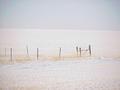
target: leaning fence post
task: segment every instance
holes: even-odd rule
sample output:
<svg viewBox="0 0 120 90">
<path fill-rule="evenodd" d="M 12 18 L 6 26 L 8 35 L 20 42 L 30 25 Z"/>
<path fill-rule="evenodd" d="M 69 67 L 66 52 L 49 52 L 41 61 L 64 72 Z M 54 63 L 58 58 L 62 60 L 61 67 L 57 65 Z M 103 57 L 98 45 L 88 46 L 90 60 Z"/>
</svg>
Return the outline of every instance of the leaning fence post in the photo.
<svg viewBox="0 0 120 90">
<path fill-rule="evenodd" d="M 91 45 L 89 45 L 89 54 L 91 57 Z"/>
<path fill-rule="evenodd" d="M 39 48 L 37 48 L 37 61 L 39 58 Z"/>
<path fill-rule="evenodd" d="M 61 48 L 59 48 L 59 58 L 61 58 Z"/>
<path fill-rule="evenodd" d="M 12 55 L 13 53 L 12 48 L 10 48 L 10 59 L 12 62 Z"/>
</svg>

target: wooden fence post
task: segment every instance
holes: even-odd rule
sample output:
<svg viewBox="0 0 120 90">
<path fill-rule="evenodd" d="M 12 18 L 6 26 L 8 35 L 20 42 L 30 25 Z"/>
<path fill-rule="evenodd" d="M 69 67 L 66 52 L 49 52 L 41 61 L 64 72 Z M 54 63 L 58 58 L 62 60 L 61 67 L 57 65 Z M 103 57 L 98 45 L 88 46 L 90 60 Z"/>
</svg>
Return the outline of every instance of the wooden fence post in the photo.
<svg viewBox="0 0 120 90">
<path fill-rule="evenodd" d="M 29 53 L 28 46 L 26 46 L 27 55 L 29 58 Z"/>
<path fill-rule="evenodd" d="M 78 55 L 78 46 L 76 46 L 76 47 L 77 57 Z"/>
<path fill-rule="evenodd" d="M 5 49 L 5 57 L 6 55 L 6 47 Z"/>
<path fill-rule="evenodd" d="M 13 56 L 13 54 L 12 56 L 13 52 L 11 47 L 10 49 L 10 59 L 12 62 Z"/>
<path fill-rule="evenodd" d="M 91 45 L 89 45 L 89 54 L 91 57 Z"/>
<path fill-rule="evenodd" d="M 39 48 L 37 48 L 37 61 L 39 58 Z"/>
<path fill-rule="evenodd" d="M 61 58 L 61 48 L 59 48 L 59 58 Z"/>
<path fill-rule="evenodd" d="M 80 58 L 81 56 L 81 48 L 79 48 Z"/>
</svg>

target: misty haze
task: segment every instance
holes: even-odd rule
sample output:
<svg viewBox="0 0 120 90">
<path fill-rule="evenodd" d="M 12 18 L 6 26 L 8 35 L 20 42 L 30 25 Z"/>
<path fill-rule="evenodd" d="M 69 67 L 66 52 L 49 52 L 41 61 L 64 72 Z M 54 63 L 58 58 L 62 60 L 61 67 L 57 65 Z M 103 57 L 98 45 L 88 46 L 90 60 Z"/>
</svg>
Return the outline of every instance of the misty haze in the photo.
<svg viewBox="0 0 120 90">
<path fill-rule="evenodd" d="M 0 0 L 0 90 L 120 90 L 120 39 L 120 0 L 18 0 Z"/>
</svg>

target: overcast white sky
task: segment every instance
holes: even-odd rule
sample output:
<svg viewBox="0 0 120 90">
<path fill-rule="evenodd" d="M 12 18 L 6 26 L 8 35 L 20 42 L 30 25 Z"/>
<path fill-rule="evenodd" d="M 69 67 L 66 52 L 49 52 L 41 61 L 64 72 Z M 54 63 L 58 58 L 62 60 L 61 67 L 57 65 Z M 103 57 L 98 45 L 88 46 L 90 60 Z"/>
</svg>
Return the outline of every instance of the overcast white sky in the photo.
<svg viewBox="0 0 120 90">
<path fill-rule="evenodd" d="M 0 48 L 4 49 L 4 48 L 8 47 L 9 49 L 10 47 L 17 48 L 23 48 L 27 45 L 35 50 L 36 47 L 40 47 L 40 48 L 44 47 L 55 48 L 55 49 L 59 47 L 67 47 L 71 48 L 76 46 L 76 45 L 80 46 L 84 46 L 88 47 L 89 44 L 91 44 L 95 53 L 95 54 L 99 54 L 101 56 L 107 55 L 110 56 L 120 56 L 120 4 L 120 0 L 0 0 Z M 18 50 L 15 51 L 18 52 Z M 112 31 L 115 30 L 117 31 Z"/>
<path fill-rule="evenodd" d="M 97 30 L 120 30 L 120 0 L 0 0 L 0 28 L 31 28 L 50 29 L 76 29 L 83 30 L 85 29 L 90 30 L 88 29 Z"/>
</svg>

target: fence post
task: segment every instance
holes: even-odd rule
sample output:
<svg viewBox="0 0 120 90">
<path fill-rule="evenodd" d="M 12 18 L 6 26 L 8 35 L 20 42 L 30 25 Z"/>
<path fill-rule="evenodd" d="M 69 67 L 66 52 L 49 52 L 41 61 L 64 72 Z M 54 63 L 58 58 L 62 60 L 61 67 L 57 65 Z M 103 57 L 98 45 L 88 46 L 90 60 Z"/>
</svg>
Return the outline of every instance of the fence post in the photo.
<svg viewBox="0 0 120 90">
<path fill-rule="evenodd" d="M 10 50 L 10 59 L 12 62 L 13 55 L 12 57 L 13 52 L 11 47 Z"/>
<path fill-rule="evenodd" d="M 78 46 L 76 46 L 76 47 L 77 57 L 78 55 Z"/>
<path fill-rule="evenodd" d="M 39 48 L 37 48 L 37 61 L 39 58 Z"/>
<path fill-rule="evenodd" d="M 5 49 L 5 57 L 6 55 L 6 47 Z"/>
<path fill-rule="evenodd" d="M 79 48 L 80 58 L 81 56 L 81 48 Z"/>
<path fill-rule="evenodd" d="M 91 57 L 91 45 L 89 45 L 89 54 Z"/>
<path fill-rule="evenodd" d="M 59 48 L 59 58 L 61 58 L 61 48 Z"/>
<path fill-rule="evenodd" d="M 29 53 L 28 46 L 26 46 L 27 55 L 29 58 Z"/>
</svg>

